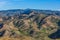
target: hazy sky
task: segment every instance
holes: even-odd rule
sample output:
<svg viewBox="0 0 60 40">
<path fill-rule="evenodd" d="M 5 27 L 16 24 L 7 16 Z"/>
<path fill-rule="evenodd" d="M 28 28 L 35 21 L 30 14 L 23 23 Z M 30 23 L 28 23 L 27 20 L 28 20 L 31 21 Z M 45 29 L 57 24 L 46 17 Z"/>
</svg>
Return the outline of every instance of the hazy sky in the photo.
<svg viewBox="0 0 60 40">
<path fill-rule="evenodd" d="M 0 10 L 11 9 L 24 9 L 28 8 L 33 9 L 38 9 L 51 10 L 60 10 L 60 0 L 0 0 Z"/>
</svg>

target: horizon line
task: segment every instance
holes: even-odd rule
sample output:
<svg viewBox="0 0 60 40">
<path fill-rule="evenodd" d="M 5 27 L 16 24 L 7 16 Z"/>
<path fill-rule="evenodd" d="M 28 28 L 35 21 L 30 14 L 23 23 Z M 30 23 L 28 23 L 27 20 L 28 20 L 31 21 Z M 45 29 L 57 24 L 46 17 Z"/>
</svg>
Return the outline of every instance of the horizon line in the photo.
<svg viewBox="0 0 60 40">
<path fill-rule="evenodd" d="M 31 9 L 36 10 L 45 10 L 56 11 L 60 11 L 60 10 L 56 10 L 50 9 L 42 9 L 30 8 L 14 8 L 12 9 L 1 9 L 0 11 L 10 10 L 14 10 L 21 9 L 22 10 L 29 9 L 33 10 Z"/>
</svg>

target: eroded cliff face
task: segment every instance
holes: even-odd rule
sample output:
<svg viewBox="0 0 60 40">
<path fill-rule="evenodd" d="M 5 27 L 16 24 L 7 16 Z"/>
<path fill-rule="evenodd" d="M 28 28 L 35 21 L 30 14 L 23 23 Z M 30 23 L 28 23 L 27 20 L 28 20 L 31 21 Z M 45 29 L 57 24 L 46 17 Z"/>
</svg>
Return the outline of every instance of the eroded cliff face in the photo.
<svg viewBox="0 0 60 40">
<path fill-rule="evenodd" d="M 17 13 L 12 16 L 0 16 L 0 40 L 56 40 L 54 39 L 59 40 L 60 36 L 59 37 L 60 33 L 59 35 L 60 31 L 60 16 L 56 15 L 53 15 L 53 13 L 51 14 L 47 14 L 40 12 L 34 11 L 30 10 L 32 11 L 29 10 L 29 12 L 27 11 L 23 12 L 25 13 L 19 14 Z M 26 12 L 27 12 L 27 13 L 26 14 Z M 28 13 L 30 14 L 27 14 Z"/>
</svg>

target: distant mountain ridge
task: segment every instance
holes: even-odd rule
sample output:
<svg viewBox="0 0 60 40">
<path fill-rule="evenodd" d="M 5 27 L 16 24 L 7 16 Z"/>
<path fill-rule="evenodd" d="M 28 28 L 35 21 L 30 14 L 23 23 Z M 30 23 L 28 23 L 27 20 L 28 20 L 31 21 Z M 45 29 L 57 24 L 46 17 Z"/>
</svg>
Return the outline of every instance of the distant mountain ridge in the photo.
<svg viewBox="0 0 60 40">
<path fill-rule="evenodd" d="M 17 13 L 18 14 L 28 14 L 32 12 L 33 11 L 40 13 L 49 14 L 57 15 L 60 16 L 60 11 L 57 11 L 45 10 L 33 9 L 23 9 L 25 10 L 21 9 L 13 9 L 11 10 L 4 10 L 0 11 L 0 15 L 4 15 L 7 16 L 5 15 L 9 16 L 13 15 Z"/>
</svg>

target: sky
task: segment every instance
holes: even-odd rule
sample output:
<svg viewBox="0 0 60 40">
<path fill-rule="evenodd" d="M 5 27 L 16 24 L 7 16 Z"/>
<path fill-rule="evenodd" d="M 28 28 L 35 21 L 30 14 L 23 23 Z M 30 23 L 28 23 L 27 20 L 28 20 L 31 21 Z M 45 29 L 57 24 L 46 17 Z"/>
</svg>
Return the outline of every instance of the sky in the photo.
<svg viewBox="0 0 60 40">
<path fill-rule="evenodd" d="M 37 9 L 50 10 L 60 10 L 60 0 L 0 0 L 0 10 L 4 10 L 13 9 L 27 9 L 28 8 L 33 9 Z"/>
</svg>

